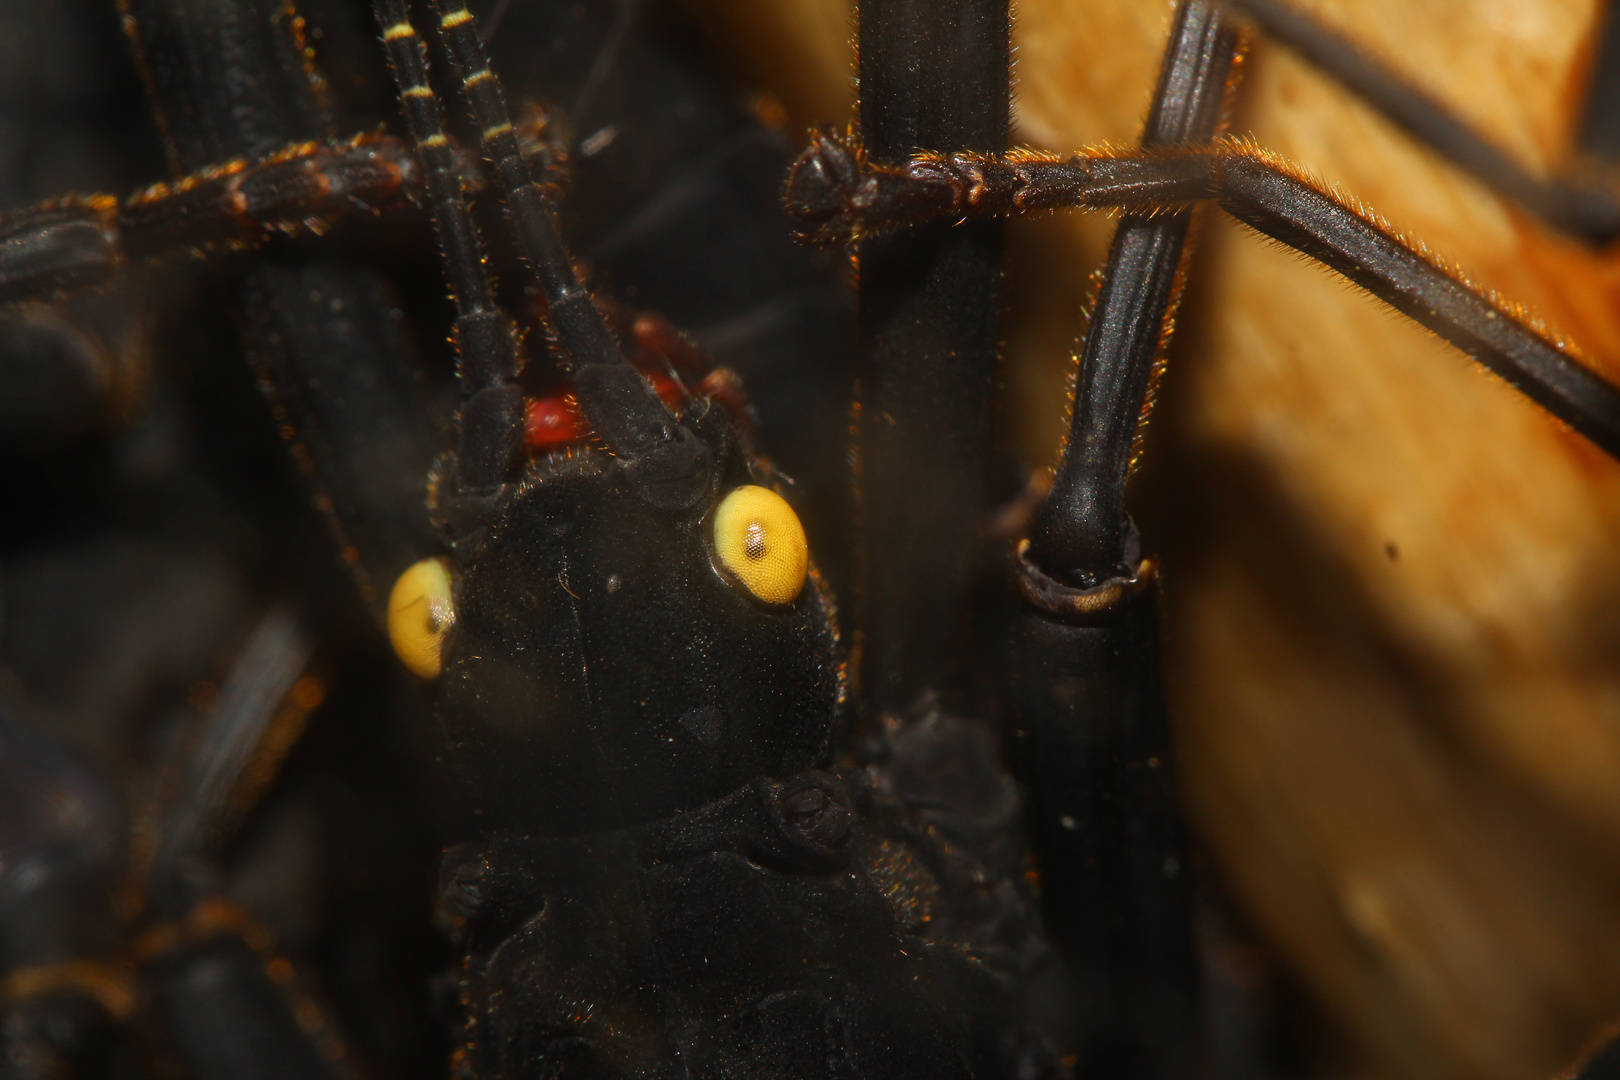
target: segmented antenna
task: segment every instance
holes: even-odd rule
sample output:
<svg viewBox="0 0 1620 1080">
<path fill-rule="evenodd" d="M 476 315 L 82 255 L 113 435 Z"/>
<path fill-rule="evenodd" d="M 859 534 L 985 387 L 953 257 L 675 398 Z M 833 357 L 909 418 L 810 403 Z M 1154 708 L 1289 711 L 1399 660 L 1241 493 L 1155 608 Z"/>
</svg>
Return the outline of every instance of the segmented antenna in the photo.
<svg viewBox="0 0 1620 1080">
<path fill-rule="evenodd" d="M 490 164 L 519 251 L 545 302 L 547 319 L 560 360 L 570 366 L 618 361 L 620 353 L 601 315 L 577 275 L 540 189 L 535 185 L 516 138 L 501 83 L 491 69 L 472 15 L 463 4 L 445 13 L 437 0 L 429 0 L 427 8 L 439 26 L 439 33 L 454 76 L 459 81 L 470 116 L 480 135 L 482 153 Z"/>
<path fill-rule="evenodd" d="M 457 312 L 454 335 L 462 394 L 454 478 L 459 493 L 476 496 L 493 494 L 505 481 L 522 446 L 522 393 L 513 380 L 519 372 L 515 329 L 493 298 L 482 241 L 469 210 L 442 123 L 438 101 L 429 83 L 426 49 L 411 24 L 405 0 L 374 0 L 374 8 L 401 97 L 402 107 L 421 163 L 431 210 Z M 518 155 L 518 168 L 527 169 Z"/>
<path fill-rule="evenodd" d="M 546 318 L 560 360 L 572 370 L 576 401 L 597 435 L 607 444 L 642 497 L 655 505 L 671 509 L 690 507 L 709 490 L 712 469 L 708 448 L 679 423 L 633 366 L 624 361 L 605 321 L 575 272 L 545 199 L 532 178 L 515 137 L 499 79 L 492 73 L 472 15 L 463 4 L 444 14 L 438 0 L 427 0 L 471 117 L 480 132 L 482 150 L 493 171 L 520 252 L 546 305 Z"/>
</svg>

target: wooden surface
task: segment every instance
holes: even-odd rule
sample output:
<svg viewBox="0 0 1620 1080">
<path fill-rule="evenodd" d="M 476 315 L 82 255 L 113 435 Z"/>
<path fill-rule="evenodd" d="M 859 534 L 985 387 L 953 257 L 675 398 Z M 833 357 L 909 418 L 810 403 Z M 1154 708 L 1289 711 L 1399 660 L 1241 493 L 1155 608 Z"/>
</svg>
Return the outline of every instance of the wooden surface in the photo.
<svg viewBox="0 0 1620 1080">
<path fill-rule="evenodd" d="M 1462 357 L 1327 272 L 1211 213 L 1203 220 L 1186 299 L 1133 501 L 1148 547 L 1164 556 L 1167 672 L 1190 814 L 1249 917 L 1352 1039 L 1369 1075 L 1516 1080 L 1553 1075 L 1620 1006 L 1620 468 Z M 1488 287 L 1532 309 L 1620 381 L 1620 260 L 1556 238 L 1438 160 L 1280 48 L 1261 41 L 1249 54 L 1232 127 L 1358 198 Z M 1568 155 L 1599 15 L 1594 0 L 1314 0 L 1308 4 L 1524 158 L 1548 168 Z M 1018 138 L 1052 150 L 1136 139 L 1171 11 L 1161 0 L 1022 0 L 1018 6 Z M 1049 464 L 1065 418 L 1062 394 L 1088 276 L 1101 262 L 1108 220 L 1066 215 L 1019 223 L 1009 275 L 1004 428 L 1032 464 Z M 847 5 L 817 0 L 689 0 L 716 38 L 772 42 L 753 51 L 753 78 L 779 96 L 795 121 L 844 121 L 851 89 Z"/>
</svg>

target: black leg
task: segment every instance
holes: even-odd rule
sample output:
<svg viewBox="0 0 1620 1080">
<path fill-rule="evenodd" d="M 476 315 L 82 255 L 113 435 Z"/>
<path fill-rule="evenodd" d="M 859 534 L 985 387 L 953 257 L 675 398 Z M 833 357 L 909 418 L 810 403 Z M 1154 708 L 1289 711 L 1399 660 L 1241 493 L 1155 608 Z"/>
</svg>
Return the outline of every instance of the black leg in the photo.
<svg viewBox="0 0 1620 1080">
<path fill-rule="evenodd" d="M 1576 170 L 1561 176 L 1542 176 L 1467 125 L 1444 106 L 1355 45 L 1284 0 L 1216 0 L 1235 15 L 1247 19 L 1370 104 L 1413 137 L 1557 229 L 1601 245 L 1620 236 L 1620 190 L 1604 174 Z M 1592 153 L 1613 157 L 1620 142 L 1616 87 L 1620 85 L 1613 58 L 1620 50 L 1620 22 L 1611 17 L 1600 50 L 1581 141 Z M 814 236 L 819 241 L 834 240 L 831 234 Z"/>
<path fill-rule="evenodd" d="M 1606 243 L 1620 235 L 1620 191 L 1596 178 L 1538 176 L 1449 112 L 1443 105 L 1406 81 L 1364 51 L 1283 0 L 1219 0 L 1225 6 L 1248 19 L 1349 89 L 1419 140 L 1554 227 L 1597 243 Z"/>
<path fill-rule="evenodd" d="M 1620 457 L 1620 390 L 1582 363 L 1571 347 L 1540 330 L 1523 314 L 1487 296 L 1401 239 L 1299 176 L 1260 156 L 1237 154 L 1222 157 L 1216 175 L 1220 202 L 1229 213 L 1257 230 L 1329 266 L 1462 350 L 1609 454 Z"/>
<path fill-rule="evenodd" d="M 947 688 L 983 496 L 989 395 L 997 348 L 995 315 L 1002 247 L 1000 223 L 982 222 L 963 228 L 932 225 L 859 245 L 857 394 L 859 619 L 863 635 L 860 676 L 863 705 L 869 712 L 905 712 L 924 691 Z M 861 5 L 859 35 L 861 139 L 875 161 L 901 162 L 920 146 L 944 145 L 997 154 L 1007 146 L 1009 18 L 1007 0 L 870 0 Z"/>
<path fill-rule="evenodd" d="M 825 246 L 846 244 L 908 225 L 937 220 L 1006 215 L 1068 207 L 1119 210 L 1143 215 L 1174 214 L 1210 197 L 1209 154 L 1196 150 L 1122 154 L 1116 150 L 1083 151 L 1068 158 L 1024 149 L 1002 157 L 972 153 L 920 153 L 897 165 L 879 165 L 835 130 L 818 131 L 791 170 L 786 193 L 787 211 L 801 224 L 797 236 L 804 242 Z"/>
<path fill-rule="evenodd" d="M 117 199 L 109 195 L 61 199 L 11 215 L 0 224 L 0 302 L 12 302 L 55 291 L 66 291 L 106 283 L 114 277 L 122 260 L 122 243 L 117 231 Z"/>
<path fill-rule="evenodd" d="M 1164 323 L 1170 312 L 1191 214 L 1182 212 L 1150 216 L 1126 215 L 1117 229 L 1082 354 L 1071 428 L 1050 492 L 1030 531 L 1030 557 L 1052 575 L 1082 588 L 1135 572 L 1125 552 L 1128 532 L 1124 507 L 1124 487 L 1154 364 L 1159 357 Z M 1237 44 L 1236 32 L 1203 3 L 1181 5 L 1144 134 L 1143 149 L 1207 142 L 1215 133 Z"/>
<path fill-rule="evenodd" d="M 326 140 L 330 135 L 317 80 L 307 67 L 293 7 L 281 0 L 126 0 L 123 21 L 138 55 L 168 142 L 176 178 L 195 173 L 214 162 L 238 159 L 261 160 L 293 142 Z M 205 1080 L 240 1075 L 342 1077 L 341 1048 L 310 1003 L 286 992 L 285 962 L 275 964 L 262 935 L 251 932 L 206 880 L 192 879 L 160 916 L 186 911 L 172 933 L 154 933 L 142 973 L 154 1012 L 172 1019 L 172 1050 L 182 1071 Z M 398 340 L 358 339 L 357 311 L 371 303 L 378 325 L 387 325 L 387 308 L 363 288 L 365 276 L 322 267 L 337 290 L 336 308 L 294 296 L 282 317 L 351 330 L 341 355 L 315 359 L 246 325 L 244 338 L 256 361 L 287 379 L 308 379 L 319 363 L 375 365 L 377 410 L 402 409 L 406 422 L 419 418 L 430 449 L 432 427 L 423 404 L 388 376 L 409 374 L 399 370 Z M 425 514 L 397 517 L 402 508 L 378 497 L 332 512 L 337 528 L 369 519 L 384 521 L 390 537 L 416 531 L 429 538 Z M 336 476 L 361 471 L 361 464 L 340 455 L 320 463 Z M 263 715 L 262 703 L 253 703 L 233 717 L 250 721 Z M 277 268 L 295 276 L 315 268 L 284 264 Z M 220 750 L 240 750 L 245 742 L 226 739 Z M 249 275 L 249 290 L 268 267 Z M 206 812 L 194 820 L 205 826 L 214 818 Z"/>
<path fill-rule="evenodd" d="M 376 211 L 400 207 L 415 179 L 415 163 L 407 147 L 389 136 L 364 135 L 344 144 L 296 143 L 260 162 L 234 161 L 204 169 L 177 182 L 155 185 L 121 203 L 111 195 L 73 197 L 10 215 L 0 223 L 0 303 L 110 281 L 125 262 L 162 256 L 258 247 L 274 236 L 322 231 L 353 210 Z"/>
<path fill-rule="evenodd" d="M 104 194 L 67 197 L 9 214 L 0 220 L 0 304 L 107 283 L 129 262 L 260 247 L 275 237 L 323 233 L 352 212 L 372 214 L 401 209 L 421 193 L 416 157 L 407 145 L 389 135 L 363 134 L 339 143 L 298 141 L 261 160 L 238 159 L 210 165 L 177 181 L 153 185 L 123 200 Z M 525 158 L 548 186 L 562 186 L 560 156 L 549 140 L 548 119 L 542 115 L 525 126 L 520 140 Z M 482 184 L 475 163 L 458 151 L 457 169 L 469 187 Z"/>
<path fill-rule="evenodd" d="M 224 680 L 220 702 L 192 751 L 185 752 L 180 789 L 161 820 L 157 850 L 148 873 L 149 913 L 159 927 L 142 962 L 151 988 L 151 1005 L 165 1019 L 172 1034 L 167 1047 L 199 1080 L 217 1080 L 246 1075 L 346 1079 L 352 1075 L 344 1042 L 328 1016 L 294 979 L 287 959 L 278 953 L 272 936 L 245 911 L 219 895 L 217 873 L 209 867 L 242 815 L 258 798 L 321 696 L 295 689 L 311 657 L 311 642 L 289 611 L 276 607 L 263 617 Z"/>
<path fill-rule="evenodd" d="M 1050 922 L 1082 984 L 1095 1025 L 1080 1071 L 1094 1075 L 1165 1078 L 1197 1074 L 1202 1056 L 1198 964 L 1192 941 L 1190 891 L 1159 667 L 1153 565 L 1141 557 L 1124 508 L 1124 484 L 1176 296 L 1191 213 L 1124 216 L 1118 227 L 1082 352 L 1070 433 L 1051 490 L 1019 552 L 1017 573 L 1026 606 L 1009 652 L 1012 714 L 1032 742 L 1035 796 L 1042 824 L 1044 889 Z M 1144 149 L 1207 142 L 1216 131 L 1238 42 L 1235 30 L 1212 4 L 1191 0 L 1180 4 L 1143 138 Z"/>
<path fill-rule="evenodd" d="M 216 858 L 233 828 L 273 776 L 278 760 L 254 762 L 272 743 L 290 750 L 311 710 L 311 703 L 295 704 L 291 692 L 313 657 L 312 643 L 296 617 L 284 607 L 274 607 L 262 617 L 223 681 L 220 700 L 196 744 L 188 748 L 183 765 L 184 777 L 160 824 L 158 847 L 149 872 L 154 907 L 162 918 L 181 918 L 197 899 L 190 876 L 198 863 Z"/>
<path fill-rule="evenodd" d="M 1269 157 L 1243 144 L 1224 144 L 1205 152 L 1178 149 L 1155 156 L 1078 155 L 1067 160 L 1030 153 L 998 160 L 971 155 L 921 157 L 901 170 L 844 172 L 853 160 L 841 146 L 824 142 L 808 151 L 795 176 L 807 224 L 813 229 L 882 228 L 882 221 L 865 222 L 861 203 L 895 209 L 905 218 L 1008 213 L 1027 207 L 1116 205 L 1136 209 L 1159 203 L 1167 212 L 1199 197 L 1213 199 L 1249 226 L 1329 266 L 1449 341 L 1611 455 L 1620 456 L 1620 391 L 1582 362 L 1571 346 L 1544 333 L 1522 312 L 1489 297 L 1379 223 Z M 829 214 L 833 202 L 845 208 Z"/>
</svg>

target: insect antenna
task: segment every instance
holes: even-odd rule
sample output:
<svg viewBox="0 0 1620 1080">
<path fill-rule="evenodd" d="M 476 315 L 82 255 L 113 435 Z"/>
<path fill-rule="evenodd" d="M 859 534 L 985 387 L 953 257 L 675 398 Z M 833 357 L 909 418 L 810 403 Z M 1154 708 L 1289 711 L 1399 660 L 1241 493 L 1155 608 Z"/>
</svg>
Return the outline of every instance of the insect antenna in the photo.
<svg viewBox="0 0 1620 1080">
<path fill-rule="evenodd" d="M 444 131 L 437 99 L 429 84 L 426 51 L 410 22 L 404 0 L 375 0 L 374 7 L 400 94 L 401 103 L 422 167 L 430 206 L 456 308 L 454 335 L 462 397 L 452 479 L 454 490 L 448 508 L 452 533 L 464 538 L 485 521 L 510 474 L 522 446 L 524 402 L 516 379 L 519 365 L 514 325 L 494 301 L 482 240 L 472 218 Z"/>
<path fill-rule="evenodd" d="M 598 436 L 611 448 L 642 496 L 656 505 L 671 509 L 689 506 L 709 488 L 709 450 L 679 423 L 635 368 L 625 361 L 599 310 L 577 274 L 559 234 L 551 208 L 528 168 L 514 133 L 500 80 L 492 71 L 474 19 L 463 4 L 444 12 L 438 0 L 427 0 L 445 51 L 499 189 L 518 250 L 545 306 L 545 317 L 559 361 L 571 371 L 579 408 Z"/>
</svg>

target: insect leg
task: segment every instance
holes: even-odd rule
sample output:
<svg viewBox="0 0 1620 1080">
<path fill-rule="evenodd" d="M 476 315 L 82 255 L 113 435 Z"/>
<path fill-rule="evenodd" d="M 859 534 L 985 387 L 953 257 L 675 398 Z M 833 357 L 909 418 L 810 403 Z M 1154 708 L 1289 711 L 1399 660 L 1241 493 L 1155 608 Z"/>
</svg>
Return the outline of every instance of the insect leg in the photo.
<svg viewBox="0 0 1620 1080">
<path fill-rule="evenodd" d="M 209 166 L 177 181 L 154 185 L 122 201 L 105 194 L 71 196 L 9 214 L 0 220 L 0 305 L 48 293 L 70 291 L 108 282 L 127 262 L 259 247 L 278 235 L 320 234 L 354 211 L 373 213 L 399 208 L 415 196 L 420 185 L 415 158 L 408 147 L 390 135 L 362 134 L 342 143 L 296 142 L 259 161 L 239 159 Z M 560 184 L 552 147 L 537 137 L 522 150 L 531 167 L 547 174 L 547 183 Z M 469 185 L 480 181 L 475 163 L 465 159 L 457 162 Z M 538 135 L 544 119 L 525 135 Z"/>
<path fill-rule="evenodd" d="M 1351 42 L 1284 0 L 1219 0 L 1225 7 L 1257 24 L 1267 35 L 1281 42 L 1381 112 L 1385 117 L 1507 198 L 1561 230 L 1599 244 L 1620 236 L 1620 192 L 1594 178 L 1584 179 L 1578 175 L 1544 177 L 1535 174 L 1508 153 L 1464 123 L 1438 102 Z"/>
<path fill-rule="evenodd" d="M 1038 513 L 1030 535 L 1031 557 L 1055 576 L 1084 588 L 1134 571 L 1125 558 L 1126 526 L 1124 487 L 1153 364 L 1159 353 L 1166 317 L 1171 309 L 1190 218 L 1185 212 L 1151 217 L 1125 216 L 1116 233 L 1083 349 L 1071 428 L 1050 494 Z M 1236 31 L 1198 3 L 1182 4 L 1144 133 L 1144 149 L 1208 140 L 1214 135 L 1237 42 Z"/>
<path fill-rule="evenodd" d="M 124 257 L 116 232 L 117 199 L 103 195 L 61 199 L 8 216 L 0 225 L 0 303 L 24 299 L 51 291 L 75 289 L 110 281 Z"/>
<path fill-rule="evenodd" d="M 10 215 L 0 223 L 0 304 L 53 291 L 75 289 L 109 281 L 125 262 L 162 256 L 262 246 L 272 235 L 321 231 L 355 208 L 388 209 L 400 204 L 414 180 L 415 164 L 406 147 L 388 136 L 364 135 L 344 144 L 298 143 L 260 162 L 234 161 L 210 167 L 174 183 L 156 185 L 120 203 L 110 195 L 74 196 Z"/>
<path fill-rule="evenodd" d="M 824 137 L 801 161 L 795 175 L 799 190 L 793 206 L 812 232 L 882 227 L 894 219 L 1005 213 L 1064 205 L 1174 211 L 1199 198 L 1216 199 L 1232 215 L 1258 231 L 1330 267 L 1447 340 L 1612 455 L 1620 455 L 1620 390 L 1583 363 L 1568 345 L 1539 330 L 1526 314 L 1486 295 L 1375 220 L 1271 158 L 1241 145 L 1223 144 L 1210 151 L 1173 150 L 1154 156 L 1079 155 L 1066 159 L 1025 152 L 1014 158 L 992 159 L 970 155 L 920 157 L 901 169 L 882 171 L 867 169 L 849 149 Z M 875 222 L 865 217 L 867 205 L 878 210 Z"/>
<path fill-rule="evenodd" d="M 189 863 L 214 857 L 229 825 L 241 816 L 242 804 L 250 801 L 243 780 L 260 749 L 272 741 L 290 746 L 291 739 L 271 733 L 277 722 L 301 724 L 309 709 L 284 710 L 280 707 L 312 658 L 312 644 L 289 611 L 277 607 L 265 615 L 242 650 L 223 686 L 220 702 L 190 760 L 182 787 L 166 814 L 150 873 L 160 903 L 171 904 L 183 915 Z"/>
<path fill-rule="evenodd" d="M 1167 1078 L 1195 1073 L 1201 1056 L 1199 971 L 1192 943 L 1189 887 L 1158 658 L 1154 565 L 1142 557 L 1124 507 L 1124 488 L 1138 425 L 1174 304 L 1190 215 L 1182 212 L 1147 217 L 1127 215 L 1119 223 L 1082 352 L 1071 430 L 1048 497 L 1036 514 L 1014 570 L 1026 606 L 1011 644 L 1012 714 L 1030 738 L 1043 841 L 1043 883 L 1049 920 L 1095 1009 L 1088 1065 L 1117 1075 Z M 1208 141 L 1216 131 L 1238 42 L 1236 30 L 1211 4 L 1189 0 L 1179 6 L 1143 140 L 1147 147 Z"/>
<path fill-rule="evenodd" d="M 955 229 L 939 223 L 859 245 L 857 400 L 859 602 L 862 694 L 867 711 L 903 713 L 927 690 L 946 688 L 983 493 L 989 397 L 997 344 L 995 316 L 1003 240 L 1000 225 L 986 221 Z M 861 5 L 858 34 L 860 139 L 875 162 L 902 162 L 919 146 L 942 145 L 998 154 L 1007 144 L 1009 107 L 1009 18 L 1006 0 L 872 0 Z"/>
<path fill-rule="evenodd" d="M 1217 179 L 1222 207 L 1245 224 L 1327 265 L 1456 346 L 1614 457 L 1620 455 L 1620 390 L 1571 354 L 1568 347 L 1527 323 L 1524 316 L 1487 297 L 1390 232 L 1297 175 L 1258 155 L 1235 153 L 1220 157 Z"/>
<path fill-rule="evenodd" d="M 1196 152 L 1123 154 L 1113 150 L 1082 152 L 1067 159 L 1024 149 L 1002 156 L 967 153 L 918 154 L 895 166 L 878 165 L 834 129 L 818 131 L 792 168 L 787 186 L 786 209 L 801 224 L 796 236 L 803 242 L 829 247 L 927 221 L 1013 214 L 1064 207 L 1115 209 L 1147 215 L 1175 213 L 1210 197 L 1211 166 L 1207 156 Z"/>
<path fill-rule="evenodd" d="M 1610 161 L 1620 159 L 1620 12 L 1611 0 L 1606 4 L 1602 36 L 1597 46 L 1592 73 L 1587 89 L 1586 105 L 1580 129 L 1579 147 L 1586 152 Z"/>
</svg>

